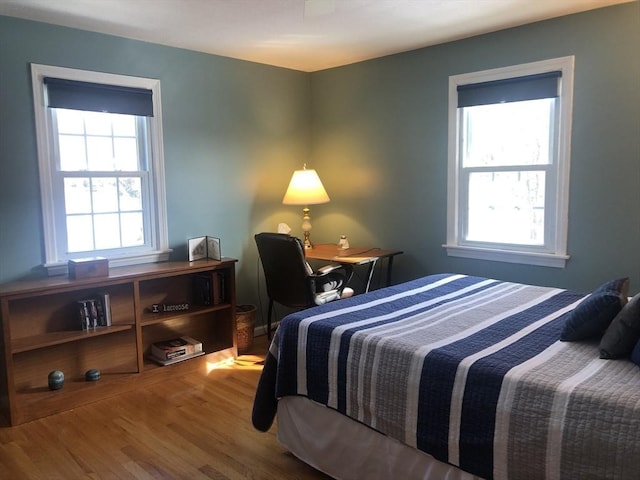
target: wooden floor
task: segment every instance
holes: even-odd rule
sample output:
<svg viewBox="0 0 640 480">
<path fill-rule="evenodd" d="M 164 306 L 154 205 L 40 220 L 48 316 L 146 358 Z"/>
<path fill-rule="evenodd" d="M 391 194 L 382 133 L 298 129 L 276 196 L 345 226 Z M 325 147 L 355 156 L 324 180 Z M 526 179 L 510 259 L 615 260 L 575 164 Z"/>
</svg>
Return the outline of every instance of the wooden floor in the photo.
<svg viewBox="0 0 640 480">
<path fill-rule="evenodd" d="M 232 479 L 329 479 L 325 475 L 304 464 L 279 445 L 275 437 L 276 425 L 267 433 L 256 432 L 250 421 L 253 398 L 266 348 L 266 337 L 257 337 L 251 355 L 242 355 L 233 365 L 206 372 L 193 372 L 183 377 L 100 401 L 74 410 L 14 427 L 0 428 L 0 479 L 215 479 L 219 480 Z"/>
</svg>

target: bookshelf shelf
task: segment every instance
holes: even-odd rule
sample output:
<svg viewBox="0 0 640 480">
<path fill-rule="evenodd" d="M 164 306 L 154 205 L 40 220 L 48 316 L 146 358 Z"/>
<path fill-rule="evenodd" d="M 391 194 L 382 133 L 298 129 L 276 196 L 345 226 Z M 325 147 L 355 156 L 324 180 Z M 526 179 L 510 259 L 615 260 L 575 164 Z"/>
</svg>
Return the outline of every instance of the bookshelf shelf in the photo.
<svg viewBox="0 0 640 480">
<path fill-rule="evenodd" d="M 141 322 L 142 326 L 147 326 L 165 322 L 177 318 L 182 318 L 187 314 L 192 315 L 196 315 L 210 313 L 231 308 L 231 304 L 222 304 L 218 305 L 205 307 L 197 307 L 191 308 L 187 311 L 174 313 L 152 313 L 146 312 L 143 314 L 143 318 Z"/>
<path fill-rule="evenodd" d="M 3 336 L 0 344 L 3 354 L 0 364 L 0 418 L 4 424 L 15 425 L 67 410 L 135 388 L 145 382 L 153 382 L 197 368 L 206 368 L 207 364 L 237 357 L 235 314 L 235 259 L 224 258 L 220 261 L 169 262 L 111 269 L 108 277 L 73 280 L 66 277 L 52 277 L 0 285 L 0 317 Z M 198 339 L 203 345 L 204 355 L 171 365 L 159 366 L 146 359 L 153 343 L 185 335 Z M 110 300 L 111 325 L 83 331 L 78 316 L 78 302 L 88 298 L 104 298 L 106 294 Z M 48 372 L 61 369 L 66 377 L 62 390 L 48 390 Z M 149 313 L 154 304 L 189 304 L 189 309 L 164 313 Z M 85 372 L 90 369 L 101 370 L 100 381 L 85 381 Z M 210 293 L 201 289 L 211 287 Z"/>
<path fill-rule="evenodd" d="M 77 330 L 69 331 L 60 331 L 47 333 L 19 339 L 14 339 L 12 343 L 12 353 L 15 354 L 19 353 L 71 342 L 82 341 L 96 336 L 113 334 L 122 331 L 134 329 L 134 325 L 118 325 L 120 326 L 103 327 L 99 327 L 94 330 L 86 331 Z"/>
</svg>

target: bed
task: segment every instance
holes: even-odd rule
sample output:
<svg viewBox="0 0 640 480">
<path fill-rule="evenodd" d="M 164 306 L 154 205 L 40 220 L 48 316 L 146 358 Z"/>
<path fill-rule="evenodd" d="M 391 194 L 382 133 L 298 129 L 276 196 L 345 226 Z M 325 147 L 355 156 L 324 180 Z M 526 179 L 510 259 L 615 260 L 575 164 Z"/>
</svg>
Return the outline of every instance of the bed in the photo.
<svg viewBox="0 0 640 480">
<path fill-rule="evenodd" d="M 439 274 L 423 278 L 288 315 L 282 320 L 270 347 L 256 393 L 252 420 L 256 429 L 267 431 L 276 417 L 279 442 L 304 461 L 335 478 L 482 479 L 640 479 L 640 368 L 628 359 L 606 360 L 599 356 L 600 337 L 614 318 L 607 318 L 597 336 L 578 341 L 560 341 L 570 322 L 584 322 L 585 306 L 599 295 L 457 274 Z M 606 316 L 614 317 L 625 308 L 626 294 L 618 289 L 611 295 L 619 302 Z M 589 310 L 588 322 L 595 315 Z"/>
</svg>

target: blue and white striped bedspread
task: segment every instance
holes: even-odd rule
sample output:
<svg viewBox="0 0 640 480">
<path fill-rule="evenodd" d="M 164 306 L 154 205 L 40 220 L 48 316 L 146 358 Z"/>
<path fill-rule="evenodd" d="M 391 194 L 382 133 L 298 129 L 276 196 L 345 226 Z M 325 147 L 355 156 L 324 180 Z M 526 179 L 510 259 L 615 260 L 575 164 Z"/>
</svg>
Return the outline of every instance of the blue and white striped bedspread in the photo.
<svg viewBox="0 0 640 480">
<path fill-rule="evenodd" d="M 560 289 L 519 284 L 469 276 L 438 274 L 290 315 L 282 321 L 273 342 L 259 389 L 270 383 L 277 399 L 287 395 L 304 395 L 404 443 L 481 477 L 501 479 L 640 478 L 640 370 L 629 361 L 600 361 L 595 343 L 560 343 L 563 315 L 575 307 L 585 295 Z"/>
</svg>

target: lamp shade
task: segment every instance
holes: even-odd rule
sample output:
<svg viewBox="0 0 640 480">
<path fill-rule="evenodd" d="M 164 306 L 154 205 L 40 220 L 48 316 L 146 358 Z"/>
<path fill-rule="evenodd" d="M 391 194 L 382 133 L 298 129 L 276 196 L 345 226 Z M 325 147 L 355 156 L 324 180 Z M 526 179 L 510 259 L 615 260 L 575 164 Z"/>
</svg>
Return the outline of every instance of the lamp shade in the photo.
<svg viewBox="0 0 640 480">
<path fill-rule="evenodd" d="M 325 203 L 331 201 L 315 169 L 304 169 L 294 171 L 287 190 L 284 196 L 282 203 L 286 205 L 311 205 Z"/>
</svg>

